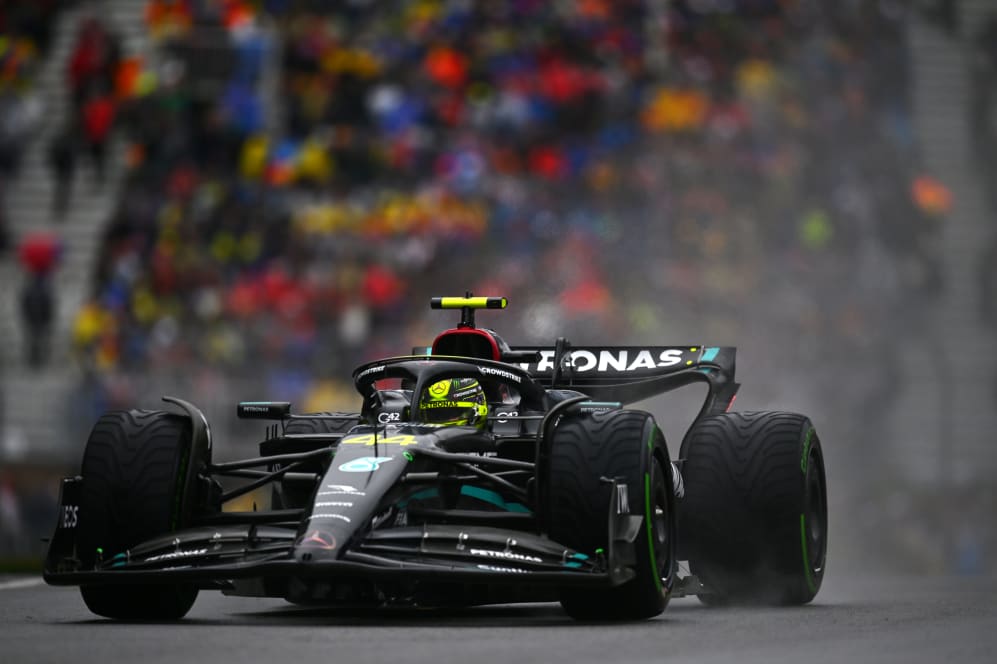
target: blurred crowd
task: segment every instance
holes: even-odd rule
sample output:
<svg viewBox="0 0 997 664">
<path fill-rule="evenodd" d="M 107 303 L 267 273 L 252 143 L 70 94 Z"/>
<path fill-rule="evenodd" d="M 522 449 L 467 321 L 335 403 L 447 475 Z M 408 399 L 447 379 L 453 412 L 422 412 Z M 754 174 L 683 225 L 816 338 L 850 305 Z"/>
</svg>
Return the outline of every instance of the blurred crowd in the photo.
<svg viewBox="0 0 997 664">
<path fill-rule="evenodd" d="M 6 185 L 18 172 L 25 147 L 33 135 L 38 131 L 44 111 L 35 83 L 39 67 L 49 48 L 55 18 L 60 8 L 60 0 L 38 0 L 34 2 L 0 2 L 0 253 L 11 244 L 6 217 Z"/>
<path fill-rule="evenodd" d="M 134 73 L 138 60 L 126 58 L 119 38 L 108 24 L 95 15 L 85 17 L 79 25 L 70 56 L 65 68 L 65 83 L 69 103 L 63 111 L 63 118 L 51 118 L 57 125 L 47 148 L 47 160 L 54 182 L 52 209 L 55 218 L 61 220 L 70 206 L 80 155 L 89 158 L 95 186 L 101 187 L 105 179 L 108 146 L 119 106 L 135 93 L 135 78 Z"/>
<path fill-rule="evenodd" d="M 45 136 L 44 161 L 52 173 L 53 189 L 51 218 L 61 222 L 70 206 L 79 157 L 84 154 L 90 158 L 95 185 L 99 188 L 104 182 L 107 147 L 114 124 L 117 105 L 133 94 L 133 86 L 127 76 L 131 62 L 123 57 L 119 39 L 100 17 L 86 13 L 76 29 L 69 56 L 63 68 L 58 68 L 67 101 L 65 107 L 53 106 L 50 100 L 41 100 L 45 92 L 38 89 L 38 77 L 50 43 L 58 12 L 73 3 L 54 0 L 40 3 L 6 2 L 0 15 L 5 33 L 0 42 L 0 117 L 3 123 L 0 147 L 0 182 L 13 181 L 18 173 L 23 154 L 31 141 Z M 48 360 L 50 335 L 55 317 L 56 302 L 52 282 L 62 252 L 59 237 L 48 231 L 32 228 L 17 239 L 17 257 L 25 273 L 20 296 L 20 311 L 26 338 L 26 363 L 33 368 L 43 366 Z M 0 210 L 3 190 L 0 184 Z"/>
<path fill-rule="evenodd" d="M 911 124 L 902 5 L 894 3 L 660 2 L 586 0 L 576 3 L 435 1 L 372 3 L 273 2 L 156 0 L 147 4 L 147 26 L 156 47 L 156 65 L 133 71 L 141 90 L 117 106 L 117 118 L 130 143 L 128 180 L 104 243 L 93 295 L 74 326 L 78 356 L 112 401 L 136 393 L 125 375 L 149 370 L 251 375 L 293 400 L 307 398 L 316 376 L 341 377 L 362 360 L 425 343 L 443 322 L 425 312 L 428 295 L 469 290 L 507 295 L 517 304 L 501 325 L 514 340 L 548 342 L 558 334 L 648 342 L 688 335 L 731 341 L 753 333 L 739 312 L 748 295 L 789 338 L 808 338 L 794 353 L 874 352 L 880 323 L 911 297 L 931 296 L 943 287 L 932 237 L 953 202 L 945 186 L 920 168 Z M 871 280 L 879 291 L 851 287 Z"/>
<path fill-rule="evenodd" d="M 5 3 L 0 6 L 0 179 L 9 179 L 17 170 L 24 147 L 32 132 L 36 130 L 40 121 L 41 105 L 34 88 L 37 71 L 49 47 L 54 20 L 59 8 L 59 0 L 40 0 L 33 3 Z"/>
</svg>

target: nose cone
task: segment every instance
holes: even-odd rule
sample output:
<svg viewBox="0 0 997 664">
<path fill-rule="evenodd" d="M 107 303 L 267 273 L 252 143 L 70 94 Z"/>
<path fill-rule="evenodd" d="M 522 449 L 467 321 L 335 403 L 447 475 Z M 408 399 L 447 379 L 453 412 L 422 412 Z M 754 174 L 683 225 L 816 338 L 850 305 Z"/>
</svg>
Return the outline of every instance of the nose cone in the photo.
<svg viewBox="0 0 997 664">
<path fill-rule="evenodd" d="M 340 538 L 337 534 L 323 528 L 310 527 L 296 540 L 294 548 L 294 559 L 305 563 L 325 559 L 334 559 L 338 554 L 338 545 Z"/>
</svg>

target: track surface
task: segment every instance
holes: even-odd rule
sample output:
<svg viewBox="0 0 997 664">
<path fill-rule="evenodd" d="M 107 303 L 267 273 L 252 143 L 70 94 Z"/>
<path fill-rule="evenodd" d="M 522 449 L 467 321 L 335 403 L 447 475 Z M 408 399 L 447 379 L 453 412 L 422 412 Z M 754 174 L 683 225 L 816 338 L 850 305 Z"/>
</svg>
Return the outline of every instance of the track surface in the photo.
<svg viewBox="0 0 997 664">
<path fill-rule="evenodd" d="M 488 662 L 687 662 L 904 662 L 992 662 L 997 645 L 997 578 L 836 578 L 829 574 L 814 604 L 801 608 L 705 608 L 694 599 L 674 600 L 663 615 L 649 622 L 610 626 L 573 624 L 556 605 L 505 606 L 446 612 L 431 611 L 345 612 L 304 609 L 279 601 L 224 597 L 217 593 L 202 593 L 185 622 L 172 624 L 118 624 L 89 615 L 75 588 L 51 588 L 29 577 L 0 577 L 0 658 L 4 663 L 69 661 L 76 663 L 232 661 L 253 662 Z"/>
</svg>

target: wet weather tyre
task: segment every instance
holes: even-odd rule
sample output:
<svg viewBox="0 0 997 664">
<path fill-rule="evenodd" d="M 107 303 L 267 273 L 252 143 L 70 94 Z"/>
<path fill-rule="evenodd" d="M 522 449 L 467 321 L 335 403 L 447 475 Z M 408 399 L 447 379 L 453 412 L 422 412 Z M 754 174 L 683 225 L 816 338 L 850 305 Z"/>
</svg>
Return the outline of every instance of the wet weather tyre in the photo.
<svg viewBox="0 0 997 664">
<path fill-rule="evenodd" d="M 131 410 L 106 413 L 98 420 L 87 441 L 82 464 L 82 487 L 77 538 L 79 555 L 84 569 L 92 569 L 142 541 L 182 528 L 185 500 L 183 489 L 192 447 L 192 433 L 189 418 L 165 411 Z M 97 615 L 123 620 L 177 620 L 187 614 L 196 599 L 198 588 L 185 584 L 131 584 L 127 585 L 86 585 L 81 587 L 81 594 L 88 608 Z"/>
<path fill-rule="evenodd" d="M 704 418 L 691 429 L 684 444 L 685 459 L 682 470 L 686 491 L 681 506 L 680 536 L 692 570 L 709 592 L 699 597 L 707 605 L 735 603 L 799 605 L 811 601 L 818 592 L 824 573 L 827 543 L 827 507 L 825 469 L 820 441 L 809 419 L 802 415 L 784 412 L 730 413 Z"/>
<path fill-rule="evenodd" d="M 609 513 L 611 485 L 604 478 L 613 478 L 626 488 L 626 500 L 631 514 L 644 517 L 635 542 L 633 568 L 637 576 L 618 587 L 602 589 L 563 589 L 560 598 L 562 606 L 569 615 L 579 620 L 640 620 L 660 614 L 668 603 L 675 576 L 676 513 L 668 451 L 662 433 L 652 417 L 646 412 L 625 410 L 563 418 L 551 435 L 545 495 L 549 536 L 555 541 L 591 556 L 608 549 Z"/>
</svg>

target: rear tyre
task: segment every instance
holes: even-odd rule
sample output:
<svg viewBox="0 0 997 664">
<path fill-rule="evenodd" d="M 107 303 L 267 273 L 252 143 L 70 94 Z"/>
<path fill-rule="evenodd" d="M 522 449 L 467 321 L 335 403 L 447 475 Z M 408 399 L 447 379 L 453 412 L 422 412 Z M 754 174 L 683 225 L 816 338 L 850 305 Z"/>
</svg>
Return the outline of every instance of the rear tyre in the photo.
<svg viewBox="0 0 997 664">
<path fill-rule="evenodd" d="M 711 593 L 699 596 L 705 604 L 750 603 L 799 605 L 812 601 L 820 587 L 824 573 L 827 541 L 827 510 L 825 468 L 820 442 L 808 417 L 787 412 L 755 412 L 751 413 L 728 413 L 703 419 L 690 430 L 685 446 L 686 458 L 683 468 L 685 496 L 681 506 L 681 536 L 689 558 L 691 570 Z"/>
<path fill-rule="evenodd" d="M 184 482 L 191 455 L 192 431 L 188 417 L 162 411 L 133 410 L 108 412 L 98 420 L 86 444 L 81 470 L 82 484 L 77 541 L 82 568 L 88 570 L 143 541 L 184 527 Z M 134 620 L 176 620 L 187 614 L 196 599 L 198 588 L 185 584 L 133 584 L 128 586 L 110 585 L 87 585 L 80 587 L 83 600 L 93 613 L 110 618 Z"/>
<path fill-rule="evenodd" d="M 669 600 L 675 572 L 676 517 L 668 451 L 661 431 L 647 412 L 623 410 L 565 419 L 555 429 L 551 438 L 547 490 L 549 534 L 553 540 L 590 556 L 608 547 L 608 528 L 611 485 L 601 478 L 615 478 L 627 491 L 626 497 L 631 513 L 644 518 L 634 546 L 636 576 L 621 586 L 595 590 L 563 589 L 560 603 L 571 617 L 586 620 L 631 620 L 646 619 L 662 613 Z"/>
</svg>

